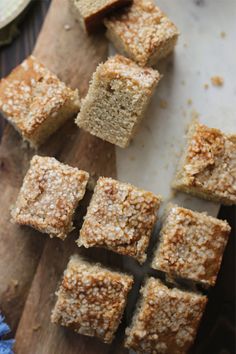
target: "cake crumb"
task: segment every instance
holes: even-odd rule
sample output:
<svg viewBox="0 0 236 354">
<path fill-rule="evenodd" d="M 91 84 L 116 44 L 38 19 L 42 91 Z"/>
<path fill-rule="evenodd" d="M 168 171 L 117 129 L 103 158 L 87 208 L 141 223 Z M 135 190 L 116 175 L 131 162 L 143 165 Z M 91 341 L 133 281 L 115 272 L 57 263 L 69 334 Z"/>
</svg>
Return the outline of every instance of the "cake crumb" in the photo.
<svg viewBox="0 0 236 354">
<path fill-rule="evenodd" d="M 12 281 L 14 288 L 17 288 L 19 285 L 19 281 L 15 279 L 12 279 Z"/>
<path fill-rule="evenodd" d="M 36 324 L 38 325 L 33 326 L 32 330 L 33 328 L 33 331 L 39 331 L 37 330 L 41 329 L 41 325 L 40 324 Z"/>
<path fill-rule="evenodd" d="M 221 38 L 225 38 L 226 37 L 226 33 L 223 31 L 222 30 L 220 34 Z"/>
<path fill-rule="evenodd" d="M 190 97 L 187 101 L 187 103 L 188 105 L 192 105 L 193 102 L 191 98 Z"/>
<path fill-rule="evenodd" d="M 218 76 L 215 76 L 211 77 L 211 82 L 213 86 L 217 86 L 218 87 L 223 86 L 224 82 L 224 81 L 223 77 L 221 77 L 217 75 Z"/>
<path fill-rule="evenodd" d="M 166 109 L 168 106 L 168 102 L 166 100 L 162 99 L 160 101 L 160 108 L 162 109 Z"/>
<path fill-rule="evenodd" d="M 64 27 L 65 31 L 67 31 L 71 30 L 71 26 L 69 24 L 65 24 Z"/>
<path fill-rule="evenodd" d="M 204 84 L 204 89 L 208 90 L 207 89 L 209 88 L 209 84 L 207 83 Z"/>
<path fill-rule="evenodd" d="M 184 87 L 186 83 L 185 80 L 182 80 L 181 83 Z"/>
</svg>

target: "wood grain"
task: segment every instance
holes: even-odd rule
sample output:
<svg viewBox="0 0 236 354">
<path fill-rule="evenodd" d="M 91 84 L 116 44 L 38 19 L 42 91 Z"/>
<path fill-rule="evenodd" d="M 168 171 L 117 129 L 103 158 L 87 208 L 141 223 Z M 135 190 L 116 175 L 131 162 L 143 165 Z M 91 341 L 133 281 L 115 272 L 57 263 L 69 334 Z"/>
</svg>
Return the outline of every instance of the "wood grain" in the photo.
<svg viewBox="0 0 236 354">
<path fill-rule="evenodd" d="M 84 337 L 50 323 L 50 314 L 56 299 L 54 293 L 68 261 L 70 255 L 79 251 L 74 239 L 78 236 L 78 232 L 89 198 L 89 193 L 80 208 L 75 221 L 77 230 L 69 236 L 66 241 L 48 239 L 36 272 L 16 335 L 16 353 L 50 354 L 55 353 L 84 353 L 88 354 L 96 352 L 105 354 L 110 352 L 119 353 L 127 352 L 118 344 L 119 338 L 110 346 L 101 343 L 96 340 Z M 64 81 L 72 87 L 78 87 L 83 96 L 86 93 L 89 81 L 98 63 L 107 57 L 107 43 L 103 36 L 87 37 L 74 20 L 64 0 L 53 0 L 41 33 L 39 37 L 33 54 L 44 63 Z M 115 177 L 116 173 L 114 147 L 78 129 L 73 122 L 70 122 L 58 132 L 54 138 L 59 148 L 55 155 L 61 160 L 88 171 L 92 174 L 93 178 L 102 175 Z M 93 253 L 94 257 L 109 263 L 109 253 L 99 250 L 87 252 L 89 254 Z M 70 30 L 66 31 L 63 25 L 70 25 Z M 47 147 L 47 152 L 51 152 L 51 148 Z"/>
</svg>

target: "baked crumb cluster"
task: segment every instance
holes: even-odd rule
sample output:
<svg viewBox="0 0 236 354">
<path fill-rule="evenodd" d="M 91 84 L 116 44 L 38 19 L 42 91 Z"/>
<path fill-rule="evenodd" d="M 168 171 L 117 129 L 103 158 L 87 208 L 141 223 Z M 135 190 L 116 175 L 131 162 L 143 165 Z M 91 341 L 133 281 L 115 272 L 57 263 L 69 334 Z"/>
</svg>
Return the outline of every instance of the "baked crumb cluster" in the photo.
<svg viewBox="0 0 236 354">
<path fill-rule="evenodd" d="M 9 76 L 1 80 L 0 85 L 0 109 L 3 114 L 8 120 L 19 132 L 25 140 L 29 141 L 32 146 L 37 146 L 41 144 L 69 118 L 79 112 L 80 104 L 78 90 L 73 90 L 68 87 L 62 82 L 52 73 L 48 69 L 38 62 L 35 57 L 30 56 L 21 64 L 10 73 Z"/>
<path fill-rule="evenodd" d="M 142 66 L 150 66 L 155 65 L 157 61 L 165 57 L 173 50 L 179 35 L 177 28 L 155 4 L 154 1 L 144 0 L 134 0 L 132 5 L 123 9 L 117 13 L 113 14 L 103 22 L 107 28 L 107 36 L 113 43 L 118 51 L 132 59 Z"/>
<path fill-rule="evenodd" d="M 227 222 L 211 217 L 204 213 L 193 212 L 193 211 L 176 206 L 170 206 L 166 213 L 163 226 L 160 233 L 160 242 L 154 256 L 152 267 L 170 274 L 200 282 L 210 285 L 214 285 L 219 271 L 223 254 L 228 238 L 230 231 L 230 227 Z"/>
<path fill-rule="evenodd" d="M 75 16 L 79 21 L 83 28 L 89 33 L 94 32 L 102 23 L 104 17 L 112 11 L 131 3 L 132 0 L 70 0 L 72 7 L 73 12 Z"/>
<path fill-rule="evenodd" d="M 115 333 L 121 320 L 125 306 L 128 294 L 133 284 L 133 277 L 122 273 L 115 272 L 103 267 L 99 264 L 94 264 L 86 262 L 78 256 L 72 256 L 65 272 L 61 285 L 57 294 L 58 298 L 57 302 L 51 316 L 52 322 L 60 324 L 67 327 L 70 327 L 78 333 L 90 336 L 95 336 L 105 342 L 110 343 L 113 339 Z"/>
<path fill-rule="evenodd" d="M 187 138 L 187 145 L 186 150 L 182 158 L 173 186 L 175 189 L 198 196 L 202 198 L 207 199 L 229 205 L 236 204 L 236 136 L 231 136 L 224 134 L 218 129 L 211 128 L 194 121 L 190 127 Z"/>
<path fill-rule="evenodd" d="M 153 278 L 149 278 L 144 286 L 141 290 L 142 297 L 137 308 L 130 327 L 126 331 L 126 336 L 125 346 L 133 350 L 137 353 L 154 354 L 185 354 L 193 343 L 197 330 L 200 321 L 207 301 L 206 297 L 198 294 L 180 290 L 175 288 L 171 289 L 167 288 L 161 281 Z"/>
<path fill-rule="evenodd" d="M 157 214 L 160 204 L 160 197 L 156 196 L 150 192 L 139 189 L 129 184 L 119 182 L 110 178 L 99 178 L 81 230 L 79 239 L 76 243 L 80 246 L 91 247 L 93 246 L 104 247 L 118 253 L 136 258 L 142 264 L 146 259 L 146 252 L 153 227 L 157 219 Z"/>
<path fill-rule="evenodd" d="M 104 140 L 124 148 L 129 145 L 132 138 L 136 132 L 138 126 L 143 117 L 154 90 L 160 79 L 158 71 L 148 68 L 142 68 L 130 60 L 120 55 L 117 55 L 108 59 L 104 64 L 100 64 L 94 74 L 87 96 L 82 102 L 81 110 L 76 121 L 79 127 Z"/>
<path fill-rule="evenodd" d="M 28 225 L 42 232 L 50 235 L 50 237 L 58 237 L 64 240 L 73 227 L 72 218 L 78 203 L 84 196 L 89 176 L 87 172 L 69 166 L 58 162 L 55 158 L 47 157 L 41 157 L 36 155 L 32 158 L 29 169 L 25 177 L 15 205 L 11 213 L 13 221 L 22 225 Z"/>
</svg>

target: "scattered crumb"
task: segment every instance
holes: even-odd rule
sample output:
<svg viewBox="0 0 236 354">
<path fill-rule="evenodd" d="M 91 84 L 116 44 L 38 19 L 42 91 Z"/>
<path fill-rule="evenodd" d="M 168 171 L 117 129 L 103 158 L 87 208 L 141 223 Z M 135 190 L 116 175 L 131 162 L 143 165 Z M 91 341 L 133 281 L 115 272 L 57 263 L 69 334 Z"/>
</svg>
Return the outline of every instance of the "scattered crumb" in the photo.
<svg viewBox="0 0 236 354">
<path fill-rule="evenodd" d="M 209 84 L 207 83 L 204 84 L 204 89 L 208 90 L 207 89 L 209 88 Z"/>
<path fill-rule="evenodd" d="M 193 119 L 198 119 L 200 115 L 199 112 L 198 112 L 195 110 L 194 109 L 191 113 L 192 120 Z"/>
<path fill-rule="evenodd" d="M 16 288 L 19 286 L 19 281 L 15 279 L 12 279 L 13 286 Z"/>
<path fill-rule="evenodd" d="M 166 100 L 162 99 L 160 101 L 160 108 L 165 109 L 168 107 L 168 102 Z"/>
<path fill-rule="evenodd" d="M 107 154 L 107 158 L 110 159 L 111 159 L 112 155 L 109 151 Z"/>
<path fill-rule="evenodd" d="M 71 29 L 71 26 L 67 24 L 65 24 L 64 27 L 65 30 L 68 31 Z"/>
<path fill-rule="evenodd" d="M 182 80 L 181 83 L 183 86 L 186 84 L 185 80 Z"/>
<path fill-rule="evenodd" d="M 214 76 L 212 77 L 211 78 L 211 82 L 213 86 L 217 86 L 218 87 L 223 86 L 224 82 L 224 79 L 222 77 L 218 76 Z"/>
<path fill-rule="evenodd" d="M 41 327 L 42 326 L 38 324 L 38 325 L 33 326 L 32 330 L 33 328 L 33 331 L 38 331 Z"/>
<path fill-rule="evenodd" d="M 184 47 L 187 48 L 188 46 L 188 44 L 186 43 L 184 43 Z"/>
<path fill-rule="evenodd" d="M 187 104 L 190 105 L 192 105 L 193 102 L 191 98 L 187 100 Z"/>
<path fill-rule="evenodd" d="M 223 30 L 220 34 L 221 38 L 225 38 L 226 36 L 226 34 Z"/>
<path fill-rule="evenodd" d="M 131 161 L 135 161 L 135 157 L 133 156 L 131 156 L 130 159 Z"/>
</svg>

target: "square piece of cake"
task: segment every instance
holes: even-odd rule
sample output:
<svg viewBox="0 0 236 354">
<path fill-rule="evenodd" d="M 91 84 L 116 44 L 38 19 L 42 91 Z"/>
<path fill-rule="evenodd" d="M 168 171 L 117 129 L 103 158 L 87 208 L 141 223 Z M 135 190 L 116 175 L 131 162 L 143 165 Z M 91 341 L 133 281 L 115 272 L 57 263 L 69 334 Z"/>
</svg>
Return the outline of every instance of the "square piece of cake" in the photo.
<svg viewBox="0 0 236 354">
<path fill-rule="evenodd" d="M 172 205 L 167 209 L 160 235 L 160 241 L 155 254 L 152 264 L 152 268 L 165 272 L 171 275 L 180 277 L 203 283 L 209 285 L 214 285 L 219 271 L 224 251 L 228 238 L 231 229 L 227 222 L 215 218 L 203 213 L 194 212 L 184 208 Z"/>
<path fill-rule="evenodd" d="M 77 255 L 71 257 L 58 292 L 56 293 L 58 297 L 56 304 L 51 317 L 52 322 L 64 326 L 69 327 L 80 334 L 97 337 L 104 342 L 108 343 L 112 342 L 115 333 L 121 320 L 126 303 L 128 294 L 133 284 L 133 277 L 126 274 L 113 271 L 106 268 L 99 264 L 93 264 L 86 261 Z"/>
<path fill-rule="evenodd" d="M 0 81 L 0 111 L 5 117 L 16 129 L 20 133 L 24 140 L 27 140 L 31 146 L 36 147 L 40 145 L 68 119 L 78 113 L 80 106 L 78 90 L 73 90 L 68 87 L 62 82 L 33 56 L 30 56 L 17 67 L 5 78 Z"/>
<path fill-rule="evenodd" d="M 130 256 L 135 258 L 142 264 L 146 259 L 146 250 L 148 246 L 152 230 L 157 219 L 157 212 L 159 208 L 161 200 L 159 196 L 156 196 L 152 193 L 137 188 L 129 184 L 120 182 L 109 178 L 99 178 L 81 230 L 79 238 L 77 242 L 78 246 L 91 247 L 104 247 L 117 253 Z"/>
<path fill-rule="evenodd" d="M 104 21 L 105 25 L 107 28 L 107 36 L 111 41 L 119 52 L 133 60 L 142 66 L 153 66 L 161 59 L 165 57 L 172 52 L 177 42 L 179 33 L 176 27 L 156 5 L 153 1 L 145 0 L 134 0 L 132 5 L 112 15 Z"/>
<path fill-rule="evenodd" d="M 194 195 L 198 197 L 221 203 L 227 205 L 236 205 L 236 135 L 227 135 L 216 129 L 205 126 L 194 120 L 189 129 L 187 137 L 187 145 L 181 160 L 179 166 L 173 185 L 174 189 Z"/>
<path fill-rule="evenodd" d="M 133 0 L 70 0 L 71 6 L 72 6 L 72 10 L 75 16 L 79 21 L 84 29 L 89 33 L 94 32 L 99 26 L 103 24 L 103 20 L 106 15 L 112 11 L 131 3 Z"/>
<path fill-rule="evenodd" d="M 89 175 L 87 172 L 78 169 L 59 162 L 54 158 L 50 157 L 41 157 L 36 155 L 31 159 L 30 167 L 25 177 L 15 205 L 12 210 L 11 214 L 14 222 L 23 225 L 28 225 L 44 233 L 48 233 L 50 237 L 58 237 L 64 240 L 67 235 L 73 228 L 72 218 L 79 201 L 82 199 L 85 193 Z"/>
<path fill-rule="evenodd" d="M 159 279 L 149 278 L 141 291 L 142 296 L 139 302 L 130 327 L 126 329 L 126 336 L 125 346 L 133 350 L 138 354 L 184 354 L 188 352 L 189 347 L 193 344 L 199 324 L 207 302 L 207 298 L 199 294 L 180 290 L 176 288 L 171 289 L 165 286 Z"/>
<path fill-rule="evenodd" d="M 129 59 L 117 55 L 108 59 L 104 64 L 100 64 L 95 72 L 86 97 L 82 102 L 81 110 L 76 121 L 79 127 L 104 140 L 124 148 L 129 145 L 130 141 L 134 135 L 140 122 L 143 117 L 154 90 L 160 79 L 159 73 L 151 68 L 141 68 Z"/>
</svg>

